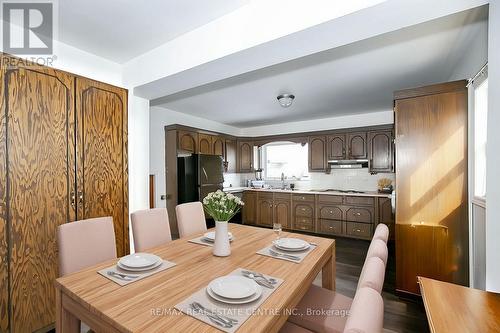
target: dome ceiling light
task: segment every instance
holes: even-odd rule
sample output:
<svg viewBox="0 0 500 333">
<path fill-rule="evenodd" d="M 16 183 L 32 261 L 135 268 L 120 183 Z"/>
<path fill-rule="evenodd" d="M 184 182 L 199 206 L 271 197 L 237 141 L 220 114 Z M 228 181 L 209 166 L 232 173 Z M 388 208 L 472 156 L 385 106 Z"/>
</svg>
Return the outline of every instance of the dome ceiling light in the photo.
<svg viewBox="0 0 500 333">
<path fill-rule="evenodd" d="M 295 97 L 293 94 L 281 94 L 277 96 L 277 99 L 282 107 L 286 108 L 292 105 L 292 103 Z"/>
</svg>

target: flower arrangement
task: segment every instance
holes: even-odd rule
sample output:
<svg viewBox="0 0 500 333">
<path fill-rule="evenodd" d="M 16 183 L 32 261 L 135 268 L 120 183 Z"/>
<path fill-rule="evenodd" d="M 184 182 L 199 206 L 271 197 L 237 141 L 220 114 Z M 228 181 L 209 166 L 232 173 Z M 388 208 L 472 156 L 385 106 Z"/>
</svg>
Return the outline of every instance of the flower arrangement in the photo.
<svg viewBox="0 0 500 333">
<path fill-rule="evenodd" d="M 216 221 L 229 221 L 241 208 L 245 203 L 239 198 L 230 193 L 226 193 L 220 190 L 215 191 L 217 192 L 212 192 L 207 195 L 203 200 L 203 205 L 206 212 Z"/>
</svg>

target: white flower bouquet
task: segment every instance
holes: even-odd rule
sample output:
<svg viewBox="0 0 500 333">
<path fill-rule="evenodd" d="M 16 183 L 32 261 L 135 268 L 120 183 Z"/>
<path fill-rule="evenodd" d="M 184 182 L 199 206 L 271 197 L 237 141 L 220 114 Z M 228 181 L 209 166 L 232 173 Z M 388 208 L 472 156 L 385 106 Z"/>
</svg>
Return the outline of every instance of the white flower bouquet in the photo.
<svg viewBox="0 0 500 333">
<path fill-rule="evenodd" d="M 238 213 L 241 208 L 244 204 L 242 200 L 230 193 L 226 193 L 220 190 L 215 191 L 217 192 L 212 192 L 207 195 L 203 200 L 203 205 L 206 212 L 216 221 L 222 221 L 226 222 L 230 220 L 234 215 Z"/>
</svg>

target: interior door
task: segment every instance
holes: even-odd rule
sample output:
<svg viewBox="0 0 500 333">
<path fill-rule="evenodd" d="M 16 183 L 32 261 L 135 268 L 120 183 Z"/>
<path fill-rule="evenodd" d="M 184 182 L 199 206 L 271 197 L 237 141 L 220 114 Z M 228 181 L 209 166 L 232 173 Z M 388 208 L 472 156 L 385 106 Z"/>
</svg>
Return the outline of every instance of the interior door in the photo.
<svg viewBox="0 0 500 333">
<path fill-rule="evenodd" d="M 78 155 L 77 173 L 78 193 L 78 219 L 108 216 L 113 217 L 118 257 L 129 253 L 128 216 L 127 140 L 127 91 L 122 89 L 84 78 L 77 78 L 76 83 L 76 88 Z"/>
<path fill-rule="evenodd" d="M 8 220 L 10 255 L 2 254 L 3 266 L 10 258 L 10 273 L 11 307 L 6 306 L 5 294 L 6 286 L 2 286 L 0 294 L 1 310 L 1 331 L 5 328 L 7 310 L 11 313 L 10 328 L 11 332 L 31 332 L 50 325 L 55 319 L 55 302 L 54 281 L 58 276 L 56 230 L 59 225 L 74 220 L 75 216 L 70 198 L 75 186 L 74 169 L 74 106 L 73 99 L 74 77 L 68 74 L 31 65 L 25 67 L 11 68 L 6 71 L 2 83 L 2 130 L 0 130 L 0 163 L 2 170 L 1 209 L 0 230 L 5 234 L 5 220 Z M 2 269 L 0 283 L 3 285 L 6 271 Z M 0 244 L 4 252 L 5 238 Z"/>
</svg>

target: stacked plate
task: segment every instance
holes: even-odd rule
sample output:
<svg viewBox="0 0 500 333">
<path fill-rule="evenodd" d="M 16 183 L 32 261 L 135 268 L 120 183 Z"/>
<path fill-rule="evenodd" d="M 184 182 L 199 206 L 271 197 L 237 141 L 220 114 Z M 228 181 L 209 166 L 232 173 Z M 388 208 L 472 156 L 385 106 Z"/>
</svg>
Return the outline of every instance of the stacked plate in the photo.
<svg viewBox="0 0 500 333">
<path fill-rule="evenodd" d="M 262 294 L 262 287 L 257 284 L 254 280 L 242 276 L 234 275 L 220 277 L 210 282 L 206 289 L 208 295 L 212 298 L 220 302 L 230 304 L 244 304 L 252 302 L 260 298 Z"/>
<path fill-rule="evenodd" d="M 142 253 L 134 253 L 136 254 L 131 254 L 120 259 L 117 264 L 118 267 L 124 270 L 137 272 L 146 271 L 156 268 L 162 264 L 162 259 L 154 254 Z"/>
<path fill-rule="evenodd" d="M 301 251 L 307 250 L 310 246 L 311 245 L 307 242 L 303 240 L 296 238 L 281 238 L 274 241 L 273 244 L 277 249 L 284 251 L 296 252 Z"/>
<path fill-rule="evenodd" d="M 202 239 L 209 242 L 214 242 L 215 240 L 215 233 L 213 230 L 212 232 L 208 232 L 204 234 Z M 233 236 L 231 232 L 228 232 L 228 236 L 230 241 L 234 240 L 233 239 Z"/>
</svg>

